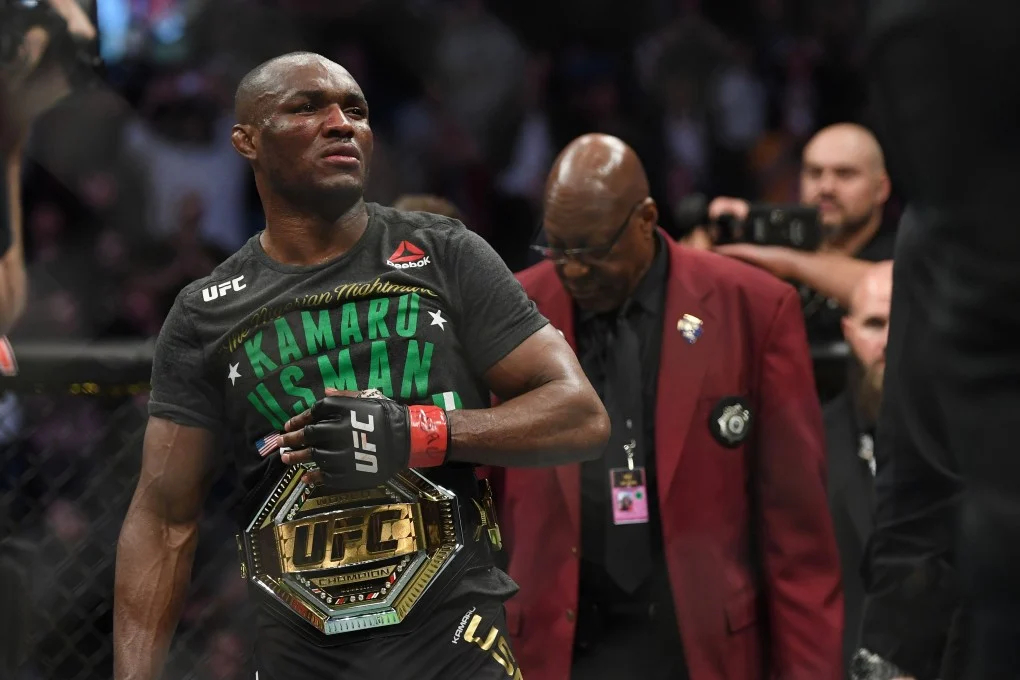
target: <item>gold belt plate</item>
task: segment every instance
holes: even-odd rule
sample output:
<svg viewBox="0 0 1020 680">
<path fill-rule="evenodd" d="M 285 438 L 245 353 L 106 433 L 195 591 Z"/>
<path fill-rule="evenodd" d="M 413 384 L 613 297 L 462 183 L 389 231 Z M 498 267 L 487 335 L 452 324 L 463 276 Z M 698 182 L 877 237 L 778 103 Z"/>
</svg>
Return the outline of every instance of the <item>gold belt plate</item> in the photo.
<svg viewBox="0 0 1020 680">
<path fill-rule="evenodd" d="M 311 486 L 302 481 L 303 474 L 314 466 L 303 464 L 288 468 L 240 536 L 243 572 L 262 591 L 327 636 L 401 623 L 465 545 L 457 497 L 413 470 L 403 470 L 383 485 L 367 490 L 336 492 L 322 486 Z"/>
</svg>

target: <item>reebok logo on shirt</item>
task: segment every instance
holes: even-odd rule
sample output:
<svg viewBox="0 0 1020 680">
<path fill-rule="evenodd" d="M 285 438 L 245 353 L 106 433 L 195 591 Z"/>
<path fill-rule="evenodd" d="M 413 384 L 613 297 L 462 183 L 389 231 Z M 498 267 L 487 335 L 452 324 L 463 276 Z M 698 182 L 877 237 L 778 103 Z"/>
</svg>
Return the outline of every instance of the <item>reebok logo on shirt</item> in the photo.
<svg viewBox="0 0 1020 680">
<path fill-rule="evenodd" d="M 405 240 L 402 240 L 390 258 L 386 260 L 386 264 L 394 268 L 402 269 L 422 267 L 430 264 L 430 258 L 417 246 Z"/>
</svg>

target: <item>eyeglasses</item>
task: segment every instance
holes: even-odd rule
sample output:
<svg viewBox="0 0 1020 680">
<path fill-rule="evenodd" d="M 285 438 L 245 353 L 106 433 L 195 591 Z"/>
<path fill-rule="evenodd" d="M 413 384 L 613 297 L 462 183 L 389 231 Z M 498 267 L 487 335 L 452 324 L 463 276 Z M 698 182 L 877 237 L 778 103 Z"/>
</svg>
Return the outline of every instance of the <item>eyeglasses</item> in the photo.
<svg viewBox="0 0 1020 680">
<path fill-rule="evenodd" d="M 638 207 L 644 203 L 645 199 L 640 199 L 630 210 L 624 221 L 616 231 L 615 234 L 607 245 L 592 247 L 568 248 L 568 249 L 537 245 L 531 245 L 530 248 L 557 264 L 564 264 L 568 259 L 587 265 L 597 264 L 607 259 L 626 231 Z"/>
</svg>

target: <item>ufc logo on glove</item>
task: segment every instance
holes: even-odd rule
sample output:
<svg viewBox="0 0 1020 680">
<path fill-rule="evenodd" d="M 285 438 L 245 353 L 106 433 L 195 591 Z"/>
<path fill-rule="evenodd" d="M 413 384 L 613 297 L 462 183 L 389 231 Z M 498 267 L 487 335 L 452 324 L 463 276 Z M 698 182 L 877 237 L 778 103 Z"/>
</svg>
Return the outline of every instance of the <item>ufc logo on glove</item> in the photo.
<svg viewBox="0 0 1020 680">
<path fill-rule="evenodd" d="M 351 410 L 350 415 L 351 426 L 354 430 L 352 434 L 354 442 L 356 465 L 356 470 L 363 472 L 378 473 L 378 459 L 375 454 L 376 446 L 367 440 L 367 433 L 374 432 L 374 417 L 370 414 L 366 423 L 358 422 L 357 411 Z M 359 441 L 359 430 L 360 432 L 360 444 Z"/>
</svg>

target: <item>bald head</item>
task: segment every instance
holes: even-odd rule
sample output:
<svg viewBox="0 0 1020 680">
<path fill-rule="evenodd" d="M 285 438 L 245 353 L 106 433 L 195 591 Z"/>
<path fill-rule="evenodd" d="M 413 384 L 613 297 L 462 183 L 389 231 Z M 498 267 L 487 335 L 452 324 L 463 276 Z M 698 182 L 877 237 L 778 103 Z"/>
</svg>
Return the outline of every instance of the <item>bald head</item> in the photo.
<svg viewBox="0 0 1020 680">
<path fill-rule="evenodd" d="M 602 206 L 627 203 L 631 204 L 649 195 L 648 180 L 644 169 L 634 150 L 620 139 L 605 134 L 589 134 L 580 137 L 568 144 L 556 159 L 546 184 L 546 202 L 553 198 L 570 198 L 598 209 Z"/>
<path fill-rule="evenodd" d="M 854 316 L 871 308 L 886 309 L 891 305 L 893 264 L 891 260 L 877 263 L 870 267 L 868 271 L 855 285 L 850 298 L 850 315 Z"/>
<path fill-rule="evenodd" d="M 880 226 L 883 209 L 891 190 L 880 145 L 872 133 L 860 125 L 849 123 L 841 123 L 824 128 L 809 141 L 803 152 L 801 180 L 801 200 L 805 205 L 818 206 L 822 225 L 828 245 L 845 249 L 846 254 L 852 255 L 870 239 Z"/>
<path fill-rule="evenodd" d="M 346 70 L 341 66 L 318 54 L 310 52 L 293 52 L 270 59 L 255 67 L 242 78 L 235 93 L 235 116 L 238 123 L 260 126 L 264 124 L 269 115 L 268 103 L 286 88 L 287 74 L 299 67 L 318 66 L 328 71 L 337 70 L 346 74 Z"/>
<path fill-rule="evenodd" d="M 874 264 L 869 270 L 857 283 L 851 295 L 849 312 L 843 320 L 844 335 L 854 355 L 868 373 L 884 370 L 885 352 L 888 336 L 888 328 L 891 306 L 893 264 L 891 260 Z"/>
<path fill-rule="evenodd" d="M 805 148 L 803 157 L 807 158 L 813 153 L 822 153 L 838 155 L 848 160 L 859 161 L 872 173 L 885 173 L 884 155 L 877 139 L 871 131 L 860 125 L 853 123 L 838 123 L 822 129 L 811 138 Z"/>
<path fill-rule="evenodd" d="M 601 134 L 588 134 L 574 140 L 557 157 L 546 184 L 543 224 L 550 244 L 554 249 L 573 250 L 577 255 L 560 261 L 557 271 L 566 288 L 580 307 L 593 311 L 606 312 L 618 308 L 633 292 L 652 262 L 656 249 L 657 208 L 650 197 L 647 176 L 634 150 L 618 138 Z"/>
<path fill-rule="evenodd" d="M 232 128 L 231 141 L 237 152 L 251 163 L 269 225 L 279 210 L 289 210 L 296 206 L 315 215 L 314 219 L 333 222 L 353 209 L 363 210 L 364 185 L 368 177 L 374 141 L 369 119 L 368 104 L 359 84 L 343 67 L 315 53 L 299 52 L 283 55 L 261 64 L 246 75 L 237 88 L 235 103 L 237 122 Z"/>
</svg>

